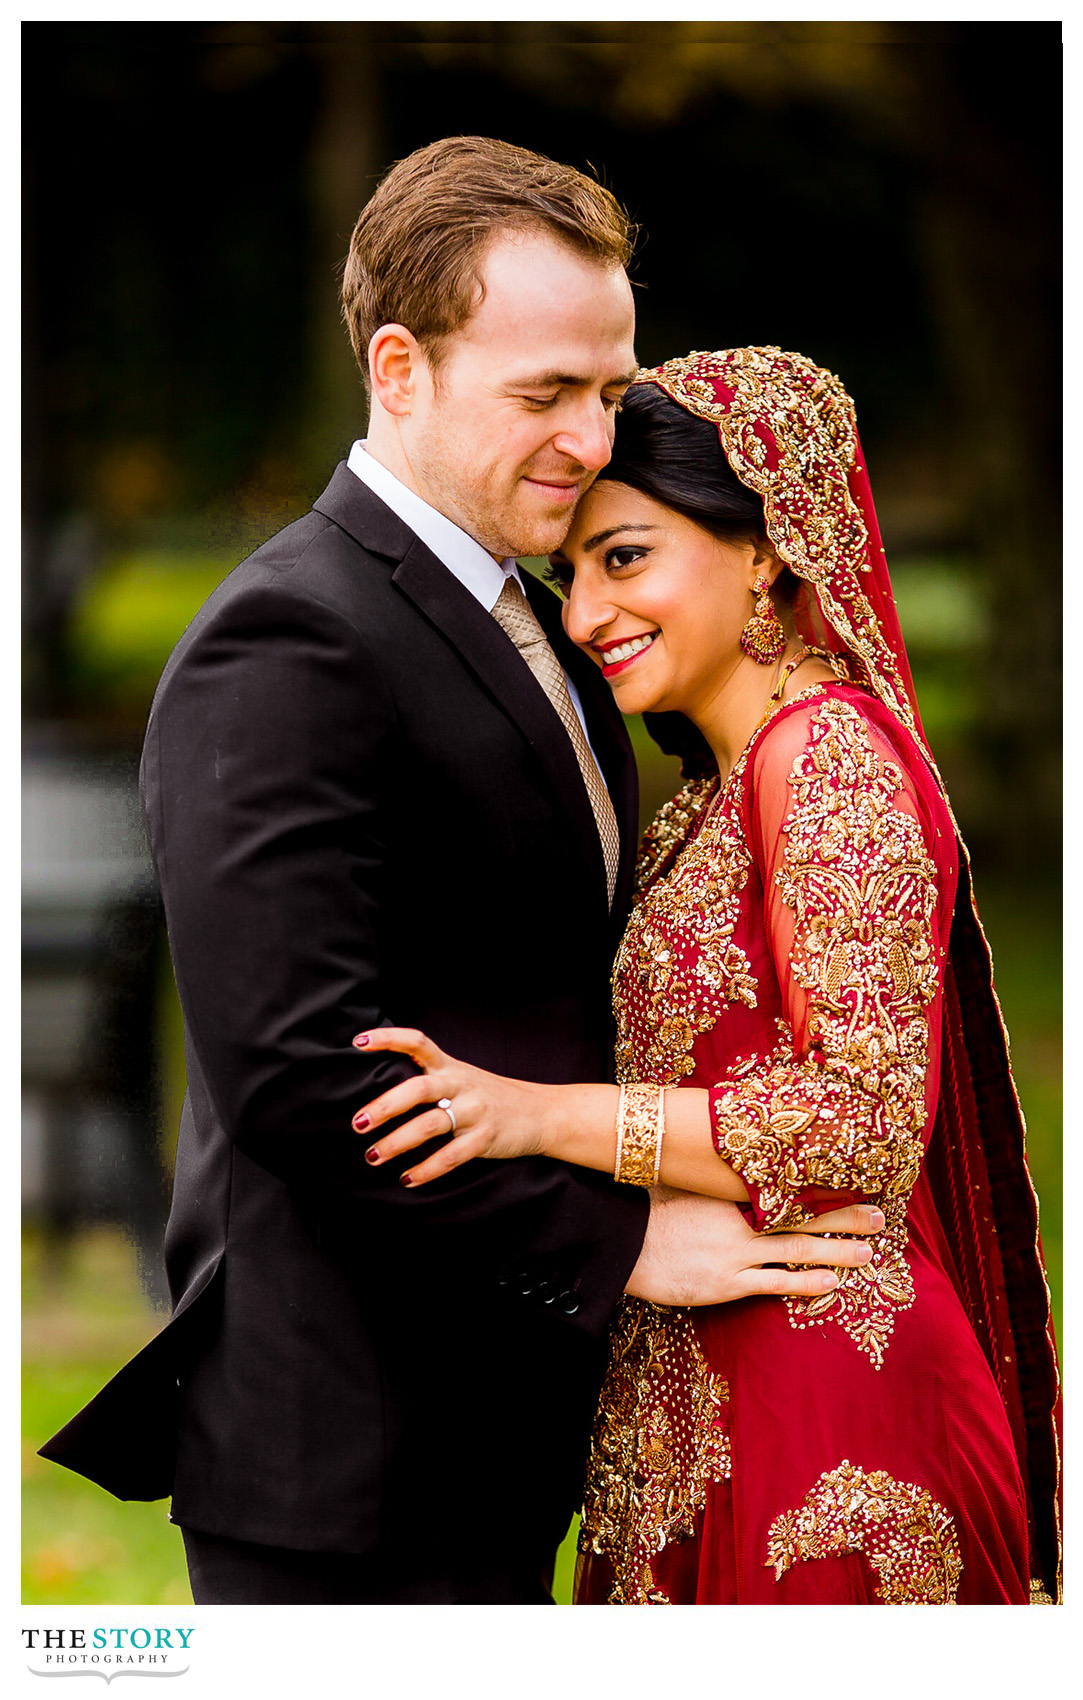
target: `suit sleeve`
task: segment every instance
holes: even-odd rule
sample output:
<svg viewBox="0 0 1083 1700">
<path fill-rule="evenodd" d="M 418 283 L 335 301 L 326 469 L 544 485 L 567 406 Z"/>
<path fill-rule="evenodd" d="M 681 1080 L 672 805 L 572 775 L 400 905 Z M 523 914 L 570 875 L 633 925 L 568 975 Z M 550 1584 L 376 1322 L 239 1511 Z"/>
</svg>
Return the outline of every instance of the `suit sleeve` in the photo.
<svg viewBox="0 0 1083 1700">
<path fill-rule="evenodd" d="M 851 703 L 835 702 L 799 710 L 768 731 L 755 758 L 749 807 L 753 843 L 763 872 L 767 928 L 783 998 L 784 1016 L 776 1052 L 732 1069 L 710 1094 L 715 1145 L 748 1186 L 757 1228 L 793 1226 L 840 1203 L 865 1199 L 879 1202 L 888 1215 L 905 1204 L 922 1160 L 924 1128 L 935 1107 L 940 1028 L 929 1019 L 940 990 L 941 953 L 938 938 L 938 872 L 927 846 L 914 789 L 872 726 Z"/>
<path fill-rule="evenodd" d="M 556 1307 L 572 1327 L 601 1332 L 638 1255 L 646 1223 L 646 1201 L 591 1173 L 539 1159 L 470 1165 L 416 1193 L 398 1186 L 396 1174 L 369 1166 L 350 1120 L 356 1109 L 386 1086 L 416 1071 L 406 1059 L 364 1056 L 350 1046 L 355 1032 L 399 1019 L 386 1002 L 381 960 L 381 902 L 386 879 L 391 778 L 403 755 L 391 696 L 381 680 L 377 648 L 336 610 L 275 581 L 249 587 L 206 613 L 161 687 L 148 730 L 143 779 L 149 831 L 164 897 L 172 956 L 188 1033 L 221 1124 L 238 1149 L 287 1183 L 348 1246 L 390 1246 L 424 1266 L 468 1262 L 507 1279 L 528 1272 L 557 1283 L 569 1304 Z"/>
</svg>

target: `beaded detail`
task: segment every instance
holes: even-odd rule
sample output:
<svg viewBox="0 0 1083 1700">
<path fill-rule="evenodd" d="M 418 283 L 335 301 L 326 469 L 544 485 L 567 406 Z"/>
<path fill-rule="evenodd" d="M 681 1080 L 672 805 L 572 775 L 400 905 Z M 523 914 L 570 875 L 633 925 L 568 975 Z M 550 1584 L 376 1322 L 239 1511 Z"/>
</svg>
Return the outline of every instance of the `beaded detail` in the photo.
<svg viewBox="0 0 1083 1700">
<path fill-rule="evenodd" d="M 861 1552 L 877 1577 L 875 1592 L 884 1604 L 955 1604 L 963 1566 L 954 1519 L 924 1487 L 898 1481 L 882 1470 L 868 1472 L 844 1459 L 836 1469 L 822 1474 L 797 1509 L 778 1516 L 768 1528 L 766 1564 L 775 1568 L 776 1581 L 797 1563 L 855 1552 Z"/>
<path fill-rule="evenodd" d="M 723 451 L 735 475 L 763 500 L 767 533 L 779 558 L 813 586 L 822 612 L 852 655 L 860 661 L 876 693 L 911 731 L 915 730 L 914 715 L 890 638 L 878 621 L 862 584 L 871 567 L 870 534 L 850 488 L 849 476 L 858 463 L 855 408 L 838 377 L 801 355 L 770 346 L 693 353 L 638 372 L 636 381 L 652 383 L 693 414 L 716 424 Z"/>
<path fill-rule="evenodd" d="M 756 1007 L 756 984 L 747 955 L 733 940 L 752 859 L 739 824 L 724 801 L 735 789 L 744 765 L 742 758 L 697 833 L 689 839 L 689 830 L 711 802 L 718 781 L 692 780 L 661 812 L 646 835 L 637 870 L 640 894 L 617 953 L 613 971 L 617 1080 L 650 1080 L 673 1087 L 694 1070 L 692 1047 L 697 1036 L 712 1029 L 724 1003 L 736 1001 Z"/>
<path fill-rule="evenodd" d="M 671 1602 L 654 1581 L 652 1559 L 669 1543 L 694 1533 L 696 1517 L 705 1506 L 707 1485 L 730 1477 L 730 1444 L 723 1413 L 729 1401 L 728 1381 L 710 1371 L 698 1343 L 690 1314 L 625 1298 L 612 1325 L 605 1389 L 592 1441 L 584 1493 L 579 1552 L 607 1556 L 613 1568 L 610 1604 L 666 1604 Z"/>
<path fill-rule="evenodd" d="M 897 1312 L 912 1305 L 915 1290 L 906 1257 L 906 1208 L 921 1162 L 930 1038 L 925 1012 L 939 988 L 939 956 L 933 941 L 938 897 L 936 875 L 917 821 L 894 802 L 903 782 L 900 770 L 875 752 L 863 716 L 849 702 L 827 701 L 812 716 L 809 741 L 790 772 L 793 808 L 783 827 L 785 848 L 775 881 L 795 920 L 790 966 L 795 983 L 808 994 L 806 1055 L 800 1057 L 788 1028 L 767 1063 L 754 1058 L 732 1070 L 713 1095 L 716 1148 L 756 1193 L 769 1227 L 795 1227 L 810 1219 L 799 1195 L 809 1188 L 849 1191 L 877 1199 L 887 1220 L 867 1265 L 842 1272 L 838 1287 L 823 1296 L 785 1299 L 794 1327 L 836 1320 L 879 1369 Z"/>
</svg>

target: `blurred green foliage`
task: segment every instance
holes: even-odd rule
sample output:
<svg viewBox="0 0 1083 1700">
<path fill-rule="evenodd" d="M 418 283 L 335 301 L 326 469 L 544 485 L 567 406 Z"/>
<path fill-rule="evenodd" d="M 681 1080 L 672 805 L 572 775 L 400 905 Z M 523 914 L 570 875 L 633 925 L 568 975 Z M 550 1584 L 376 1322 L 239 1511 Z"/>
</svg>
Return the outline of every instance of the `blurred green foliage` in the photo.
<svg viewBox="0 0 1083 1700">
<path fill-rule="evenodd" d="M 168 1603 L 190 1601 L 180 1532 L 168 1522 L 166 1503 L 121 1503 L 92 1483 L 36 1456 L 36 1449 L 80 1408 L 161 1325 L 141 1294 L 134 1250 L 117 1231 L 101 1228 L 80 1233 L 61 1248 L 30 1227 L 23 1238 L 24 1331 L 22 1432 L 23 1522 L 22 1600 L 25 1604 Z"/>
<path fill-rule="evenodd" d="M 74 611 L 69 639 L 75 684 L 89 700 L 121 702 L 142 708 L 149 703 L 155 684 L 176 641 L 192 617 L 234 564 L 236 560 L 158 550 L 115 557 L 92 579 Z"/>
</svg>

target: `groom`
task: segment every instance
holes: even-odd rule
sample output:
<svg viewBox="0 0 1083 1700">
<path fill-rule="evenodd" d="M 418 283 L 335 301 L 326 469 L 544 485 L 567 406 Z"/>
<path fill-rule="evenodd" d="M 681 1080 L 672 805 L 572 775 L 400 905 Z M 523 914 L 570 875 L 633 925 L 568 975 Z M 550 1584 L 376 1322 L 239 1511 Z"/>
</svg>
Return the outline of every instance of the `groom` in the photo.
<svg viewBox="0 0 1083 1700">
<path fill-rule="evenodd" d="M 144 797 L 185 1023 L 188 1080 L 166 1253 L 175 1306 L 172 1323 L 42 1450 L 126 1499 L 173 1495 L 197 1603 L 544 1603 L 553 1555 L 576 1504 L 610 1316 L 624 1290 L 661 1303 L 714 1303 L 752 1291 L 822 1292 L 826 1271 L 783 1272 L 765 1262 L 861 1262 L 865 1246 L 797 1237 L 757 1240 L 734 1206 L 690 1196 L 652 1204 L 647 1194 L 545 1159 L 471 1165 L 416 1193 L 369 1164 L 350 1120 L 363 1103 L 413 1070 L 405 1060 L 359 1054 L 351 1036 L 380 1022 L 421 1027 L 452 1054 L 508 1075 L 553 1082 L 607 1077 L 609 968 L 631 895 L 637 787 L 627 734 L 597 669 L 563 635 L 558 601 L 514 562 L 560 544 L 580 493 L 609 458 L 616 407 L 635 370 L 628 223 L 611 195 L 578 172 L 493 140 L 457 137 L 420 150 L 390 171 L 357 222 L 344 277 L 345 318 L 372 400 L 369 430 L 308 514 L 259 549 L 221 584 L 177 645 L 152 706 L 143 764 Z M 877 1224 L 860 1209 L 837 1221 L 860 1232 Z"/>
</svg>

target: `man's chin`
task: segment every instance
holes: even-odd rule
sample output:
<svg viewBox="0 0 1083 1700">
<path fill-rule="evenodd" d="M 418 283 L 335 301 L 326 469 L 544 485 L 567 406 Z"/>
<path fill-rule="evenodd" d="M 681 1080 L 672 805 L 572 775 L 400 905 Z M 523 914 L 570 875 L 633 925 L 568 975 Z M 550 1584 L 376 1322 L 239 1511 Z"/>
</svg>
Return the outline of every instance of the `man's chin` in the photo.
<svg viewBox="0 0 1083 1700">
<path fill-rule="evenodd" d="M 570 529 L 574 515 L 574 507 L 570 507 L 566 514 L 544 518 L 540 515 L 518 517 L 514 527 L 509 527 L 516 541 L 507 550 L 510 555 L 539 557 L 547 555 L 561 546 Z"/>
<path fill-rule="evenodd" d="M 480 503 L 468 519 L 456 521 L 492 554 L 507 557 L 543 557 L 560 547 L 571 528 L 576 504 L 549 505 L 541 500 L 520 500 L 483 513 Z"/>
</svg>

